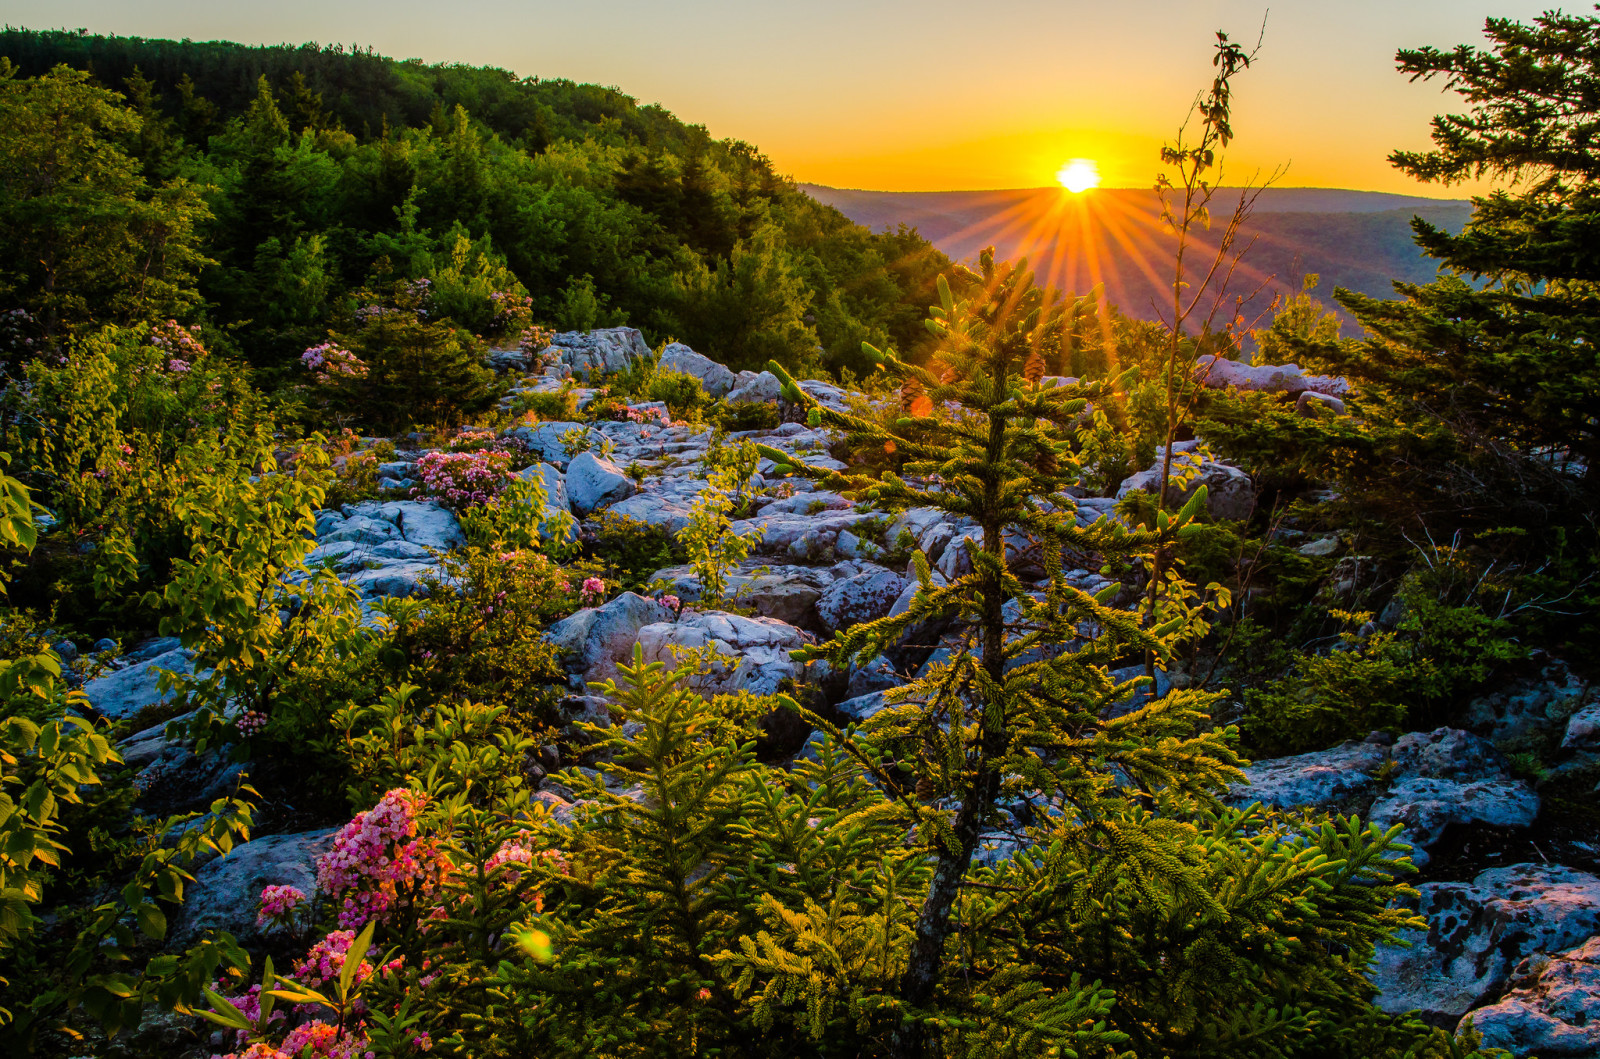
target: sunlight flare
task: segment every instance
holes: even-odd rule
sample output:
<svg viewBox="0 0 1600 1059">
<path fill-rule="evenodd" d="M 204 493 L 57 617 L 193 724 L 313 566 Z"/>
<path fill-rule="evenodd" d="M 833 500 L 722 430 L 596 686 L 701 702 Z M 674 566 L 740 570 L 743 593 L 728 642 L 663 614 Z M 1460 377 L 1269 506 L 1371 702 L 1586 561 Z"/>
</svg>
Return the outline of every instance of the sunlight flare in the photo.
<svg viewBox="0 0 1600 1059">
<path fill-rule="evenodd" d="M 1058 180 L 1063 187 L 1073 193 L 1080 193 L 1099 186 L 1100 176 L 1097 164 L 1093 159 L 1075 158 L 1066 163 L 1056 174 Z"/>
</svg>

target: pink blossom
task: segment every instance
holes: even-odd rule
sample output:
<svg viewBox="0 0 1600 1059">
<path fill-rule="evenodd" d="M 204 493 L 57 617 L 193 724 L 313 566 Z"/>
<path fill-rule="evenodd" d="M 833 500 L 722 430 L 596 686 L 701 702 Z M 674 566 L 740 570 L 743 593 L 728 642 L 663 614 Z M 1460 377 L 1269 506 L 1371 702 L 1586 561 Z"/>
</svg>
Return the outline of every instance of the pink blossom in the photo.
<svg viewBox="0 0 1600 1059">
<path fill-rule="evenodd" d="M 606 592 L 606 587 L 603 581 L 598 577 L 591 576 L 583 580 L 580 592 L 580 596 L 584 606 L 592 606 L 603 600 Z"/>
<path fill-rule="evenodd" d="M 268 885 L 261 891 L 257 919 L 259 924 L 263 925 L 269 922 L 284 920 L 305 901 L 305 894 L 297 888 L 289 885 Z"/>
</svg>

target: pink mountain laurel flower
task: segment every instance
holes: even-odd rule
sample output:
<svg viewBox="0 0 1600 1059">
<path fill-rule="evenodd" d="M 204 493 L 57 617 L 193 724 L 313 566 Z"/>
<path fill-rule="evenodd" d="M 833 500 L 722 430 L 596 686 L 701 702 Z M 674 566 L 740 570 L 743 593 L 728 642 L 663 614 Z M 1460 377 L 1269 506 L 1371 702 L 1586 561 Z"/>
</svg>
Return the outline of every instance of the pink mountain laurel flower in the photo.
<svg viewBox="0 0 1600 1059">
<path fill-rule="evenodd" d="M 320 382 L 329 382 L 336 378 L 361 378 L 367 374 L 368 368 L 355 354 L 330 342 L 324 342 L 304 350 L 300 358 L 302 365 L 316 374 Z"/>
<path fill-rule="evenodd" d="M 261 892 L 259 902 L 257 919 L 258 925 L 283 922 L 306 901 L 306 896 L 302 890 L 290 885 L 268 885 Z"/>
<path fill-rule="evenodd" d="M 604 581 L 597 577 L 589 576 L 582 583 L 580 593 L 581 599 L 584 606 L 593 606 L 604 600 L 606 589 Z"/>
<path fill-rule="evenodd" d="M 360 928 L 372 919 L 384 920 L 395 905 L 431 897 L 450 870 L 450 864 L 431 837 L 418 837 L 417 817 L 425 801 L 424 796 L 399 787 L 386 793 L 375 807 L 356 816 L 338 832 L 330 849 L 317 860 L 318 884 L 324 893 L 342 901 L 337 920 L 343 928 Z"/>
<path fill-rule="evenodd" d="M 423 484 L 413 491 L 419 495 L 432 495 L 459 509 L 486 505 L 492 502 L 516 476 L 510 469 L 512 458 L 509 453 L 493 451 L 450 452 L 435 451 L 426 454 L 417 462 L 417 473 Z"/>
<path fill-rule="evenodd" d="M 266 726 L 268 722 L 268 715 L 251 709 L 239 717 L 235 723 L 241 735 L 246 738 L 250 738 L 260 733 Z"/>
</svg>

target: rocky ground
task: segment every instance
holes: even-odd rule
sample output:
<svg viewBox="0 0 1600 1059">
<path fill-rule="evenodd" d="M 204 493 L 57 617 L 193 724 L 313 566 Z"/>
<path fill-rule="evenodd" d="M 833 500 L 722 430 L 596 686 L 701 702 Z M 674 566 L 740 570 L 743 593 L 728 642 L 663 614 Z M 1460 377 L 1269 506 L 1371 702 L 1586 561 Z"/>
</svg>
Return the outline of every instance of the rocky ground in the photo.
<svg viewBox="0 0 1600 1059">
<path fill-rule="evenodd" d="M 1497 745 L 1543 727 L 1563 726 L 1563 746 L 1579 757 L 1600 751 L 1600 703 L 1556 661 L 1474 705 L 1459 727 L 1384 737 L 1252 765 L 1236 801 L 1357 812 L 1380 824 L 1402 824 L 1422 872 L 1417 906 L 1429 927 L 1380 954 L 1374 978 L 1387 1011 L 1420 1010 L 1447 1025 L 1469 1015 L 1490 1044 L 1551 1057 L 1600 1055 L 1600 837 L 1547 806 L 1539 788 L 1515 774 Z M 642 644 L 647 658 L 670 660 L 673 647 L 711 647 L 724 662 L 706 678 L 706 690 L 770 692 L 803 682 L 839 720 L 862 719 L 881 707 L 883 691 L 906 681 L 948 645 L 931 629 L 919 646 L 844 672 L 802 671 L 788 652 L 840 629 L 906 608 L 914 590 L 905 544 L 923 550 L 939 577 L 957 577 L 969 567 L 962 542 L 972 528 L 926 508 L 884 517 L 801 480 L 767 491 L 765 460 L 752 483 L 755 500 L 734 533 L 763 532 L 755 553 L 730 579 L 744 614 L 694 608 L 702 588 L 689 568 L 661 569 L 655 577 L 688 606 L 680 616 L 644 594 L 626 593 L 561 621 L 547 632 L 567 660 L 573 718 L 605 721 L 607 713 L 585 682 L 607 677 Z M 712 436 L 708 429 L 647 422 L 569 423 L 517 427 L 531 460 L 522 473 L 543 479 L 551 512 L 583 519 L 611 510 L 675 534 L 705 483 L 697 464 Z M 454 515 L 432 503 L 407 499 L 422 451 L 402 451 L 380 469 L 380 487 L 395 500 L 355 504 L 319 515 L 313 561 L 331 564 L 366 600 L 411 594 L 464 537 Z M 314 889 L 313 861 L 332 835 L 325 829 L 261 836 L 200 870 L 175 937 L 180 942 L 209 927 L 227 928 L 247 941 L 255 935 L 253 895 L 270 882 Z M 200 805 L 235 782 L 240 766 L 205 765 L 156 727 L 127 737 L 122 747 L 152 809 Z M 518 389 L 549 392 L 574 377 L 580 403 L 594 393 L 582 385 L 648 351 L 637 331 L 619 329 L 557 336 L 550 365 Z M 125 653 L 117 668 L 83 686 L 95 708 L 122 719 L 158 702 L 156 671 L 188 669 L 189 658 L 174 641 L 151 641 Z M 709 393 L 733 403 L 780 403 L 778 381 L 768 373 L 736 373 L 676 344 L 662 364 L 699 377 Z M 1264 371 L 1223 362 L 1206 377 L 1207 385 L 1239 385 L 1299 394 L 1301 405 L 1338 406 L 1339 381 L 1305 376 L 1291 366 Z M 746 435 L 812 466 L 842 468 L 837 434 L 787 421 Z M 1213 514 L 1235 518 L 1248 516 L 1255 498 L 1248 475 L 1223 463 L 1204 465 Z M 1135 473 L 1110 497 L 1083 497 L 1078 517 L 1086 522 L 1112 512 L 1117 498 L 1150 485 L 1154 473 Z M 806 753 L 807 731 L 773 731 L 769 755 Z M 842 409 L 849 395 L 825 383 L 801 384 L 819 401 Z M 592 450 L 569 458 L 561 437 L 573 429 L 590 435 Z M 1097 569 L 1071 574 L 1084 589 L 1097 590 L 1109 584 Z M 987 844 L 986 856 L 1003 856 L 1013 839 L 997 831 Z M 493 358 L 506 370 L 526 369 L 512 350 Z M 1318 539 L 1305 546 L 1328 554 L 1339 544 Z M 648 470 L 640 482 L 624 472 L 634 462 Z M 560 791 L 541 794 L 561 808 Z"/>
</svg>

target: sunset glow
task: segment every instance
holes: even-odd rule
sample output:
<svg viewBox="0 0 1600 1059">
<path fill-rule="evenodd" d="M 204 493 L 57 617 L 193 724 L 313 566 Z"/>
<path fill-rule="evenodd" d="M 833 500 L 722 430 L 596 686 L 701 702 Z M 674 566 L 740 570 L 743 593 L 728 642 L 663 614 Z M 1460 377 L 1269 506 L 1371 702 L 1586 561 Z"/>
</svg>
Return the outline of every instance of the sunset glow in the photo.
<svg viewBox="0 0 1600 1059">
<path fill-rule="evenodd" d="M 1070 161 L 1059 170 L 1056 175 L 1058 182 L 1069 192 L 1080 193 L 1096 187 L 1100 184 L 1100 176 L 1097 163 L 1091 159 L 1075 158 Z"/>
</svg>

